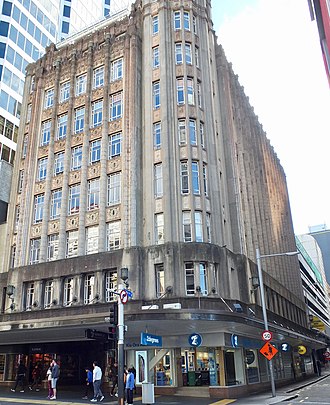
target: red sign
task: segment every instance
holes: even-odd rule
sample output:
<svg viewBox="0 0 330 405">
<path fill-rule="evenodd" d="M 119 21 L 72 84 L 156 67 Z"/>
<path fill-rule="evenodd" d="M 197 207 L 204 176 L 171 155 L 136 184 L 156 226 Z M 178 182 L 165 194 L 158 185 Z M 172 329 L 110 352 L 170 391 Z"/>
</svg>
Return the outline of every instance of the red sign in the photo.
<svg viewBox="0 0 330 405">
<path fill-rule="evenodd" d="M 268 360 L 271 360 L 278 352 L 278 351 L 275 346 L 268 342 L 266 342 L 264 346 L 260 349 L 260 353 L 264 355 Z"/>
<path fill-rule="evenodd" d="M 126 291 L 124 290 L 123 289 L 120 293 L 120 299 L 122 303 L 122 304 L 126 304 L 128 301 L 128 295 Z"/>
<path fill-rule="evenodd" d="M 266 330 L 265 331 L 264 330 L 262 334 L 262 338 L 264 341 L 268 341 L 272 340 L 273 337 L 272 332 L 268 331 L 270 330 Z"/>
<path fill-rule="evenodd" d="M 326 352 L 323 354 L 325 359 L 326 360 L 330 360 L 330 352 L 326 351 L 328 352 Z"/>
</svg>

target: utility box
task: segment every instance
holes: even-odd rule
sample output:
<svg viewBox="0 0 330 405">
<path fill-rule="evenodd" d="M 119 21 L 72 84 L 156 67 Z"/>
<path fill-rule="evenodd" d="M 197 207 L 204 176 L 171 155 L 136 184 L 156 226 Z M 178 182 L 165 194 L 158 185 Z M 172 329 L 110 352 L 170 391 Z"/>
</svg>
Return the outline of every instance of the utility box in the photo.
<svg viewBox="0 0 330 405">
<path fill-rule="evenodd" d="M 142 384 L 142 404 L 153 404 L 155 403 L 154 396 L 154 383 L 144 382 Z"/>
</svg>

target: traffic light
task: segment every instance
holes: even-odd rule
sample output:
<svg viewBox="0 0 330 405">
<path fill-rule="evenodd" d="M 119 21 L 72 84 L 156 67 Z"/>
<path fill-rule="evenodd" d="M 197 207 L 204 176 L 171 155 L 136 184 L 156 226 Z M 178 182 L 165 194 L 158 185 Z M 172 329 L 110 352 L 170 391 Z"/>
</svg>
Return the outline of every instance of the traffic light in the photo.
<svg viewBox="0 0 330 405">
<path fill-rule="evenodd" d="M 118 322 L 118 303 L 116 302 L 110 305 L 110 324 L 117 326 Z"/>
</svg>

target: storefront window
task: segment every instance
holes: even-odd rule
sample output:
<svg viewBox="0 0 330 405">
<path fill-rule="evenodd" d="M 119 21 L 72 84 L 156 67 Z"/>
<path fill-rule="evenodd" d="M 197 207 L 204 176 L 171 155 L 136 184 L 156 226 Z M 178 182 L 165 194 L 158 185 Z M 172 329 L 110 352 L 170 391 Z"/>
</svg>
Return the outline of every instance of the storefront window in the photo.
<svg viewBox="0 0 330 405">
<path fill-rule="evenodd" d="M 155 368 L 156 377 L 155 381 L 155 385 L 158 386 L 167 386 L 172 385 L 171 368 L 171 358 L 169 353 L 168 353 L 158 362 L 156 367 Z M 158 352 L 159 351 L 156 351 L 156 357 Z"/>
<path fill-rule="evenodd" d="M 0 381 L 4 381 L 4 377 L 5 363 L 5 354 L 0 354 Z"/>
<path fill-rule="evenodd" d="M 225 352 L 225 369 L 226 385 L 230 386 L 244 384 L 245 379 L 244 378 L 244 371 L 243 364 L 242 349 L 226 349 Z"/>
<path fill-rule="evenodd" d="M 247 381 L 250 385 L 252 383 L 256 383 L 260 382 L 259 372 L 258 365 L 258 354 L 256 349 L 245 349 L 245 357 L 246 371 Z"/>
</svg>

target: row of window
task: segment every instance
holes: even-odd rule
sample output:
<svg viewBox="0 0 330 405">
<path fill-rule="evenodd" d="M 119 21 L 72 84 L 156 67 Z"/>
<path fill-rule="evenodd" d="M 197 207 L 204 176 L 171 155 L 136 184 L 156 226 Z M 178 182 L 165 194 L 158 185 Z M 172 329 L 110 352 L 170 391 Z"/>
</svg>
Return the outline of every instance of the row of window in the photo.
<svg viewBox="0 0 330 405">
<path fill-rule="evenodd" d="M 17 143 L 18 129 L 19 128 L 10 121 L 4 117 L 0 115 L 0 133 L 9 139 Z"/>
<path fill-rule="evenodd" d="M 17 93 L 21 96 L 23 96 L 24 86 L 24 80 L 21 79 L 14 73 L 6 67 L 4 67 L 3 71 L 2 80 L 6 85 Z"/>
<path fill-rule="evenodd" d="M 175 43 L 175 60 L 177 65 L 185 63 L 189 65 L 193 65 L 193 60 L 192 45 L 189 43 L 180 43 Z M 157 46 L 152 49 L 152 65 L 154 69 L 159 68 L 160 66 L 159 46 Z M 194 50 L 195 66 L 199 68 L 199 49 L 196 45 Z"/>
<path fill-rule="evenodd" d="M 25 77 L 25 71 L 27 66 L 29 62 L 25 59 L 16 51 L 10 46 L 7 43 L 6 50 L 6 60 L 17 69 L 22 72 Z"/>
<path fill-rule="evenodd" d="M 23 305 L 25 310 L 30 310 L 34 308 L 41 308 L 48 309 L 55 305 L 61 304 L 64 306 L 70 306 L 78 300 L 78 298 L 76 294 L 78 290 L 76 278 L 72 277 L 68 277 L 61 281 L 61 296 L 56 299 L 55 294 L 55 280 L 45 280 L 38 283 L 34 282 L 25 283 L 25 289 L 23 297 Z M 83 295 L 82 300 L 85 305 L 96 303 L 100 297 L 100 291 L 96 289 L 96 278 L 95 274 L 88 274 L 84 276 L 83 285 Z M 114 300 L 114 296 L 111 290 L 117 288 L 118 280 L 117 270 L 111 270 L 106 272 L 105 272 L 103 281 L 105 302 L 110 302 Z M 37 290 L 41 291 L 40 292 L 37 297 Z M 39 298 L 42 302 L 38 303 Z"/>
<path fill-rule="evenodd" d="M 0 107 L 1 107 L 6 111 L 7 111 L 14 116 L 18 118 L 20 118 L 21 112 L 21 103 L 11 96 L 6 92 L 3 90 L 1 90 L 0 95 Z"/>
<path fill-rule="evenodd" d="M 113 82 L 119 80 L 123 78 L 123 60 L 122 58 L 112 62 L 110 69 L 110 81 Z M 104 86 L 104 66 L 101 66 L 93 70 L 92 88 L 95 89 Z M 75 86 L 75 95 L 78 96 L 86 93 L 87 79 L 87 75 L 86 73 L 76 77 Z M 61 103 L 67 101 L 70 96 L 70 89 L 71 85 L 69 81 L 60 84 L 60 95 L 59 100 Z M 45 109 L 52 107 L 54 104 L 54 87 L 45 91 L 45 95 L 44 106 Z"/>
<path fill-rule="evenodd" d="M 37 47 L 23 34 L 16 29 L 14 25 L 11 25 L 10 28 L 9 34 L 9 38 L 23 50 L 27 55 L 31 57 L 34 61 L 38 59 L 43 51 L 42 51 Z M 44 48 L 47 46 L 50 41 L 49 40 L 43 33 L 42 35 L 42 39 L 41 41 Z M 35 27 L 35 30 L 41 32 L 38 28 L 34 26 L 34 24 L 29 21 L 29 22 L 32 26 L 33 31 Z"/>
<path fill-rule="evenodd" d="M 185 11 L 177 10 L 179 11 L 174 11 L 173 16 L 173 27 L 175 31 L 180 30 L 191 31 L 191 25 L 193 28 L 193 33 L 197 35 L 197 20 L 195 15 L 191 15 L 189 11 Z M 159 32 L 159 17 L 160 16 L 156 15 L 152 17 L 152 34 L 156 36 Z"/>
<path fill-rule="evenodd" d="M 1 142 L 0 143 L 0 161 L 5 161 L 9 163 L 14 164 L 15 155 L 15 151 L 6 145 Z"/>
</svg>

